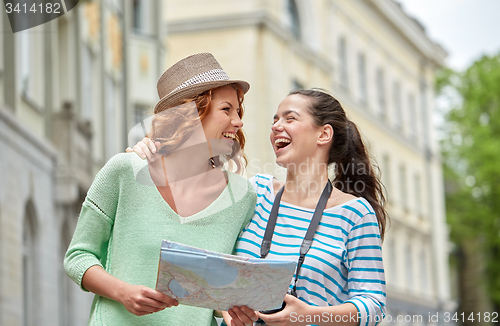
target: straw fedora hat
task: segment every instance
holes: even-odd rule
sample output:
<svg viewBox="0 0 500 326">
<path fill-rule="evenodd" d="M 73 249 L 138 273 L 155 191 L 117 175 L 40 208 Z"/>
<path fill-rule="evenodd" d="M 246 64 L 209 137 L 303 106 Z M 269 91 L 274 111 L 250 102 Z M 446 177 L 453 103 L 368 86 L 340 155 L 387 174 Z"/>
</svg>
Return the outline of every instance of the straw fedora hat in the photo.
<svg viewBox="0 0 500 326">
<path fill-rule="evenodd" d="M 183 100 L 191 98 L 203 92 L 214 88 L 232 84 L 239 84 L 245 94 L 250 88 L 249 83 L 239 80 L 231 80 L 211 53 L 202 53 L 192 55 L 183 59 L 176 63 L 164 72 L 157 82 L 157 89 L 160 100 L 156 105 L 154 109 L 154 113 L 158 113 L 168 108 L 182 104 Z"/>
</svg>

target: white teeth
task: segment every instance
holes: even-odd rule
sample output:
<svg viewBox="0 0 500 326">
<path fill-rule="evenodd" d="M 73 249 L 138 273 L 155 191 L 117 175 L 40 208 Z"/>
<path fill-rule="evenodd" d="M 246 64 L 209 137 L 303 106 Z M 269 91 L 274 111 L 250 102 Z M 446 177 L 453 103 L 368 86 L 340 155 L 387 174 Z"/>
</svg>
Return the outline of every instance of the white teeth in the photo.
<svg viewBox="0 0 500 326">
<path fill-rule="evenodd" d="M 290 143 L 291 141 L 291 140 L 284 138 L 279 138 L 275 140 L 275 144 L 282 143 Z"/>
<path fill-rule="evenodd" d="M 234 140 L 236 137 L 234 133 L 222 132 L 224 133 L 222 133 L 224 137 L 229 138 Z"/>
</svg>

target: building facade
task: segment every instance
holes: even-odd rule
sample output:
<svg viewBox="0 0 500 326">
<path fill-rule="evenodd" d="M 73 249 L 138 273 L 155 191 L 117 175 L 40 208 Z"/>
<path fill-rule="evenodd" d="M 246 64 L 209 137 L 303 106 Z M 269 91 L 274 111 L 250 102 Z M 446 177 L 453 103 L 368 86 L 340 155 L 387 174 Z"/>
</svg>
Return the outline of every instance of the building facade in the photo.
<svg viewBox="0 0 500 326">
<path fill-rule="evenodd" d="M 274 1 L 246 0 L 190 1 L 166 0 L 166 11 L 168 63 L 171 64 L 188 55 L 200 52 L 212 52 L 232 78 L 244 79 L 252 85 L 245 99 L 244 127 L 247 137 L 246 153 L 249 159 L 248 177 L 258 173 L 269 173 L 284 178 L 283 170 L 276 166 L 269 136 L 272 118 L 281 100 L 294 88 L 320 87 L 330 92 L 340 101 L 350 117 L 359 127 L 371 152 L 381 169 L 388 199 L 388 210 L 392 222 L 387 234 L 383 249 L 387 280 L 388 310 L 387 322 L 412 325 L 429 325 L 434 323 L 428 316 L 454 310 L 450 292 L 448 253 L 448 235 L 445 218 L 443 179 L 438 145 L 433 124 L 434 99 L 433 88 L 435 71 L 441 67 L 446 56 L 445 51 L 427 37 L 425 30 L 417 21 L 405 14 L 397 2 L 390 0 L 278 0 Z"/>
<path fill-rule="evenodd" d="M 96 172 L 113 155 L 124 150 L 128 143 L 128 132 L 157 101 L 156 84 L 164 62 L 165 50 L 161 20 L 162 2 L 141 0 L 104 0 L 82 2 L 59 18 L 25 31 L 13 33 L 5 10 L 0 15 L 0 150 L 0 291 L 0 325 L 21 326 L 87 325 L 93 295 L 84 292 L 66 276 L 62 264 L 64 254 L 72 236 L 83 200 Z"/>
</svg>

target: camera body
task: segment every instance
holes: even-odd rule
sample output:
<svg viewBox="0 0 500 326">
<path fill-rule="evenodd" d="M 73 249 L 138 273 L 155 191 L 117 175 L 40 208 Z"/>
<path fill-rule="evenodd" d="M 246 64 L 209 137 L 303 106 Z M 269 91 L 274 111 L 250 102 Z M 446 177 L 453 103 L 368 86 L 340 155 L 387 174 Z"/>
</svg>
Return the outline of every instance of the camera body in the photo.
<svg viewBox="0 0 500 326">
<path fill-rule="evenodd" d="M 286 304 L 283 300 L 281 307 L 279 308 L 269 310 L 265 310 L 259 312 L 261 313 L 266 314 L 273 314 L 281 311 L 285 308 Z"/>
<path fill-rule="evenodd" d="M 267 310 L 260 311 L 260 313 L 267 314 L 271 314 L 276 313 L 281 311 L 285 308 L 286 304 L 284 301 L 283 302 L 280 308 L 275 309 Z M 296 290 L 292 289 L 288 291 L 288 295 L 289 294 L 297 298 Z"/>
</svg>

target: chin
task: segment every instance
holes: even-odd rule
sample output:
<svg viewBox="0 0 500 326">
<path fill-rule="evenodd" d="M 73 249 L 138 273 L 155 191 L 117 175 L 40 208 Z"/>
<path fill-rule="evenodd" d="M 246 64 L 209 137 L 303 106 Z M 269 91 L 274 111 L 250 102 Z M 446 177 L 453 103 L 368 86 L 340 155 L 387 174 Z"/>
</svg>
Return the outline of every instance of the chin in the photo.
<svg viewBox="0 0 500 326">
<path fill-rule="evenodd" d="M 278 166 L 285 168 L 287 168 L 287 167 L 289 163 L 288 161 L 280 157 L 276 157 L 276 161 L 275 161 Z"/>
<path fill-rule="evenodd" d="M 211 142 L 211 148 L 212 154 L 213 156 L 224 155 L 231 155 L 233 148 L 232 149 L 233 146 L 229 144 L 221 142 Z"/>
</svg>

